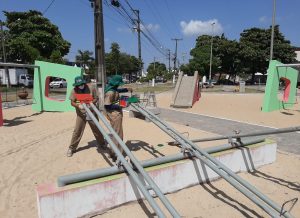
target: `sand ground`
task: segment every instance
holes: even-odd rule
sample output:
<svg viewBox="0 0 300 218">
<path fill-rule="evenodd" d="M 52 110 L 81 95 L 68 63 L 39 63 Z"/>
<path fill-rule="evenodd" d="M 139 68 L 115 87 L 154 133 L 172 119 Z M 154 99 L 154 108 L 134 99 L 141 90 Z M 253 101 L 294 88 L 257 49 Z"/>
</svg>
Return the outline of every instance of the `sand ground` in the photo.
<svg viewBox="0 0 300 218">
<path fill-rule="evenodd" d="M 272 127 L 278 128 L 282 128 L 287 127 L 296 126 L 300 124 L 300 96 L 297 96 L 296 103 L 292 108 L 276 111 L 265 113 L 267 112 L 261 112 L 264 94 L 263 93 L 243 94 L 215 93 L 203 92 L 199 101 L 195 103 L 193 107 L 188 109 L 177 109 L 179 110 L 194 113 L 223 118 L 237 120 L 243 122 Z M 157 96 L 158 107 L 170 108 L 170 104 L 172 100 L 172 92 L 165 92 Z"/>
<path fill-rule="evenodd" d="M 36 186 L 46 183 L 55 183 L 58 176 L 77 172 L 105 167 L 112 165 L 105 150 L 97 151 L 95 141 L 89 128 L 87 128 L 80 143 L 78 151 L 72 158 L 67 158 L 65 154 L 70 140 L 74 125 L 75 112 L 63 113 L 53 113 L 49 112 L 39 113 L 33 112 L 30 106 L 4 109 L 5 126 L 0 128 L 0 217 L 37 217 Z M 223 179 L 209 184 L 192 187 L 167 196 L 182 215 L 186 217 L 247 217 L 267 216 L 264 212 L 229 185 Z M 261 115 L 259 109 L 262 97 L 256 94 L 251 95 L 207 94 L 192 108 L 186 111 L 248 122 L 277 127 L 285 127 L 299 125 L 300 121 L 299 116 L 300 112 L 298 104 L 287 112 L 294 115 L 287 115 L 281 111 L 274 113 Z M 278 152 L 276 163 L 261 168 L 254 174 L 244 173 L 240 175 L 256 186 L 261 191 L 279 204 L 296 197 L 300 198 L 300 157 L 292 154 Z M 174 146 L 166 146 L 171 139 L 152 124 L 138 119 L 128 117 L 128 113 L 124 113 L 124 123 L 125 141 L 139 160 L 142 160 L 179 152 L 179 148 Z M 137 203 L 131 203 L 112 210 L 101 216 L 108 217 L 145 217 L 150 216 L 151 208 L 146 209 Z M 213 136 L 213 134 L 180 125 L 170 124 L 191 138 Z M 159 106 L 168 107 L 168 103 L 171 99 L 171 93 L 165 93 L 157 96 Z M 300 217 L 300 203 L 298 202 L 292 210 L 292 214 L 296 217 Z M 222 142 L 200 143 L 204 147 L 222 144 Z M 157 146 L 161 143 L 165 146 Z"/>
</svg>

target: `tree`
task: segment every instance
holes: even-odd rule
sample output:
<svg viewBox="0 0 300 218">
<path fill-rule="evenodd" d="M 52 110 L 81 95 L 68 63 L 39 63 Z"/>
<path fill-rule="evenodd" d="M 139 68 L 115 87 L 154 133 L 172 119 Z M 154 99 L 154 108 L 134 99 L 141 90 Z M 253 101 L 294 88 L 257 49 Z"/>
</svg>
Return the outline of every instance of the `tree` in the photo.
<svg viewBox="0 0 300 218">
<path fill-rule="evenodd" d="M 87 50 L 83 51 L 82 50 L 78 50 L 78 55 L 75 56 L 76 63 L 79 63 L 82 68 L 83 66 L 83 68 L 87 74 L 94 74 L 95 66 L 95 62 L 93 56 L 93 52 Z"/>
<path fill-rule="evenodd" d="M 147 78 L 150 79 L 156 78 L 158 76 L 164 76 L 166 74 L 167 70 L 166 65 L 164 63 L 156 62 L 158 61 L 150 63 L 147 69 L 148 75 L 147 73 Z"/>
<path fill-rule="evenodd" d="M 237 41 L 233 40 L 228 40 L 222 33 L 221 37 L 217 37 L 215 41 L 215 48 L 214 55 L 218 58 L 220 62 L 219 63 L 218 69 L 214 69 L 219 72 L 219 76 L 218 81 L 221 79 L 222 73 L 225 73 L 231 75 L 229 76 L 235 78 L 236 75 L 240 73 L 240 67 L 241 67 L 239 55 L 239 44 Z"/>
<path fill-rule="evenodd" d="M 42 13 L 34 10 L 30 10 L 26 12 L 10 12 L 4 11 L 4 15 L 6 16 L 6 20 L 5 25 L 8 29 L 7 39 L 6 43 L 7 49 L 7 59 L 12 62 L 31 63 L 36 59 L 52 61 L 59 63 L 63 61 L 62 57 L 68 53 L 71 45 L 68 41 L 64 40 L 57 26 L 51 23 L 47 18 L 43 17 Z"/>
<path fill-rule="evenodd" d="M 208 76 L 209 74 L 210 60 L 211 40 L 211 36 L 205 35 L 200 35 L 196 40 L 196 47 L 191 50 L 190 54 L 192 57 L 189 62 L 188 66 L 187 66 L 182 69 L 187 69 L 191 71 L 187 73 L 190 75 L 194 75 L 194 71 L 198 71 L 200 75 L 204 75 Z M 215 55 L 216 53 L 216 46 L 214 46 L 213 49 L 212 70 L 212 71 L 216 70 L 220 63 L 220 62 L 219 58 Z M 214 43 L 218 37 L 216 37 L 218 36 L 214 37 Z"/>
<path fill-rule="evenodd" d="M 241 34 L 240 41 L 240 50 L 239 54 L 242 64 L 243 69 L 246 74 L 250 74 L 252 78 L 252 82 L 254 82 L 254 77 L 256 72 L 265 72 L 268 66 L 270 53 L 270 46 L 271 28 L 268 29 L 253 28 L 244 30 Z M 282 33 L 279 31 L 279 27 L 277 24 L 274 29 L 274 36 L 273 59 L 278 60 L 284 63 L 290 63 L 295 61 L 296 55 L 291 45 L 290 46 L 290 41 L 286 40 Z"/>
<path fill-rule="evenodd" d="M 118 72 L 120 69 L 120 48 L 118 44 L 118 43 L 113 42 L 110 47 L 111 49 L 110 53 L 107 54 L 106 61 L 106 69 L 109 74 L 118 74 Z"/>
<path fill-rule="evenodd" d="M 120 74 L 129 74 L 129 78 L 131 82 L 132 76 L 132 75 L 137 73 L 139 69 L 139 60 L 134 56 L 125 53 L 121 53 L 119 49 L 120 49 L 118 43 L 112 43 L 111 46 L 111 51 L 105 55 L 106 72 L 109 77 L 109 75 Z"/>
</svg>

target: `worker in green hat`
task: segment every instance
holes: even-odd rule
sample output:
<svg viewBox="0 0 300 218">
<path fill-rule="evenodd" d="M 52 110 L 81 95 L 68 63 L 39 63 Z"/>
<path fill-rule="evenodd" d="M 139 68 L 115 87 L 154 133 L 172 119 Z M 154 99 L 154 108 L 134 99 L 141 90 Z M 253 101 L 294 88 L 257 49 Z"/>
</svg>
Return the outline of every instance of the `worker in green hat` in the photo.
<svg viewBox="0 0 300 218">
<path fill-rule="evenodd" d="M 67 157 L 70 157 L 75 153 L 79 143 L 82 137 L 86 124 L 86 122 L 88 122 L 97 141 L 98 145 L 99 146 L 103 146 L 105 143 L 103 136 L 100 132 L 96 126 L 91 120 L 87 120 L 86 117 L 86 112 L 76 97 L 76 94 L 91 94 L 93 98 L 93 103 L 96 104 L 98 103 L 98 97 L 96 88 L 89 85 L 87 83 L 82 76 L 77 76 L 73 85 L 74 87 L 70 95 L 71 104 L 74 108 L 75 107 L 77 118 L 76 116 L 76 121 L 75 126 L 67 154 Z M 96 114 L 94 113 L 95 117 L 97 118 Z"/>
<path fill-rule="evenodd" d="M 106 116 L 107 118 L 110 122 L 112 127 L 123 141 L 123 129 L 122 125 L 123 115 L 122 108 L 119 104 L 119 93 L 128 92 L 132 92 L 132 88 L 118 88 L 124 84 L 122 77 L 122 76 L 118 75 L 114 75 L 111 79 L 110 78 L 107 85 L 105 88 L 104 106 L 106 111 Z M 110 149 L 110 156 L 114 162 L 115 161 L 117 160 L 116 154 L 114 153 L 112 149 Z M 121 153 L 123 153 L 123 149 L 122 148 L 117 141 L 113 138 L 113 142 L 117 146 Z"/>
</svg>

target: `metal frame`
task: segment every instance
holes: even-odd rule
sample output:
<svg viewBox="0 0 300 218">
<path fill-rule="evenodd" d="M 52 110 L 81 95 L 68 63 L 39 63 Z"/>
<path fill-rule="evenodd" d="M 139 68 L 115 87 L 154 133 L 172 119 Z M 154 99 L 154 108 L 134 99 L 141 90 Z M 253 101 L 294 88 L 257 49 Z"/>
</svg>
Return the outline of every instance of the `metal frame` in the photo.
<svg viewBox="0 0 300 218">
<path fill-rule="evenodd" d="M 298 63 L 294 63 L 296 64 L 284 64 L 276 65 L 277 69 L 279 67 L 295 67 L 300 66 L 300 64 Z"/>
<path fill-rule="evenodd" d="M 180 143 L 183 148 L 189 152 L 193 154 L 210 168 L 222 177 L 234 187 L 251 200 L 258 206 L 266 212 L 273 217 L 278 217 L 283 216 L 287 218 L 292 217 L 289 212 L 285 210 L 283 212 L 282 208 L 262 193 L 249 183 L 238 176 L 226 166 L 216 159 L 208 154 L 205 150 L 200 148 L 190 140 L 185 138 L 178 132 L 173 128 L 165 122 L 161 120 L 155 115 L 147 109 L 143 108 L 138 104 L 131 104 L 133 108 L 134 108 L 141 113 L 159 127 L 170 136 Z"/>
<path fill-rule="evenodd" d="M 101 178 L 107 176 L 109 176 L 125 172 L 124 168 L 120 168 L 116 166 L 105 168 L 100 169 L 87 171 L 58 177 L 57 182 L 58 186 L 61 187 L 68 185 L 93 179 Z M 181 160 L 194 157 L 192 154 L 188 156 L 183 153 L 177 153 L 179 154 L 165 156 L 147 160 L 141 162 L 141 165 L 143 168 L 155 166 L 160 164 L 164 164 Z M 221 145 L 205 149 L 205 151 L 211 154 L 215 153 L 220 152 L 234 148 L 239 148 L 258 143 L 262 142 L 266 139 L 262 138 L 256 138 L 254 139 L 243 140 L 234 144 L 235 145 L 229 144 Z"/>
<path fill-rule="evenodd" d="M 40 66 L 27 64 L 22 64 L 10 63 L 6 63 L 0 62 L 0 66 L 9 67 L 9 66 L 16 67 L 20 67 L 33 68 L 37 68 L 38 70 L 39 80 L 40 85 L 41 83 L 41 75 Z M 41 111 L 43 111 L 43 99 L 41 98 Z M 42 96 L 42 90 L 41 88 L 39 89 L 40 95 L 41 96 Z"/>
<path fill-rule="evenodd" d="M 300 131 L 300 126 L 296 126 L 294 127 L 284 128 L 273 130 L 269 130 L 263 131 L 256 133 L 239 134 L 224 136 L 220 136 L 204 138 L 194 139 L 190 140 L 193 142 L 201 142 L 212 141 L 228 139 L 229 142 L 231 142 L 233 138 L 239 140 L 244 137 L 260 136 L 267 135 L 278 134 L 294 132 Z M 171 143 L 178 144 L 177 140 L 172 142 L 168 142 Z"/>
<path fill-rule="evenodd" d="M 126 170 L 132 178 L 151 206 L 159 217 L 166 217 L 152 196 L 148 191 L 153 190 L 157 196 L 165 206 L 172 216 L 179 218 L 180 216 L 179 214 L 164 195 L 157 185 L 156 185 L 152 179 L 146 172 L 140 164 L 138 160 L 136 159 L 120 137 L 118 135 L 111 126 L 106 119 L 96 107 L 91 103 L 90 105 L 99 118 L 108 129 L 113 136 L 124 150 L 130 159 L 134 166 L 130 165 L 127 161 L 114 143 L 109 135 L 99 123 L 97 119 L 90 109 L 86 104 L 82 104 L 87 113 L 91 119 L 95 124 L 99 130 L 103 135 L 105 139 L 111 146 L 118 158 L 118 165 L 122 164 L 122 165 Z M 135 167 L 143 178 L 147 183 L 145 186 L 139 178 L 137 173 L 132 168 Z"/>
</svg>

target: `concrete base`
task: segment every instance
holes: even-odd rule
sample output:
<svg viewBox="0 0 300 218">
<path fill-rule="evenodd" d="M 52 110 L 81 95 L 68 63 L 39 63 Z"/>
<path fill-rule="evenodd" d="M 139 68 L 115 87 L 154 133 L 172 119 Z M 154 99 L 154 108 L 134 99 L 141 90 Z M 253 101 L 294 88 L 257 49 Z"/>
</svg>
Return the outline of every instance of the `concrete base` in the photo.
<svg viewBox="0 0 300 218">
<path fill-rule="evenodd" d="M 79 217 L 98 214 L 122 204 L 142 198 L 142 196 L 137 187 L 125 173 L 117 175 L 96 179 L 59 188 L 54 184 L 38 186 L 37 191 L 37 197 L 39 217 L 43 218 L 62 217 L 66 218 L 70 217 Z M 191 160 L 188 159 L 148 168 L 146 170 L 155 182 L 164 193 L 172 193 L 184 188 L 208 181 L 217 180 L 219 176 L 197 159 Z M 258 144 L 252 145 L 246 148 L 230 150 L 213 154 L 213 156 L 228 167 L 235 172 L 248 171 L 273 162 L 276 160 L 276 154 L 277 144 L 267 139 L 266 141 Z"/>
</svg>

